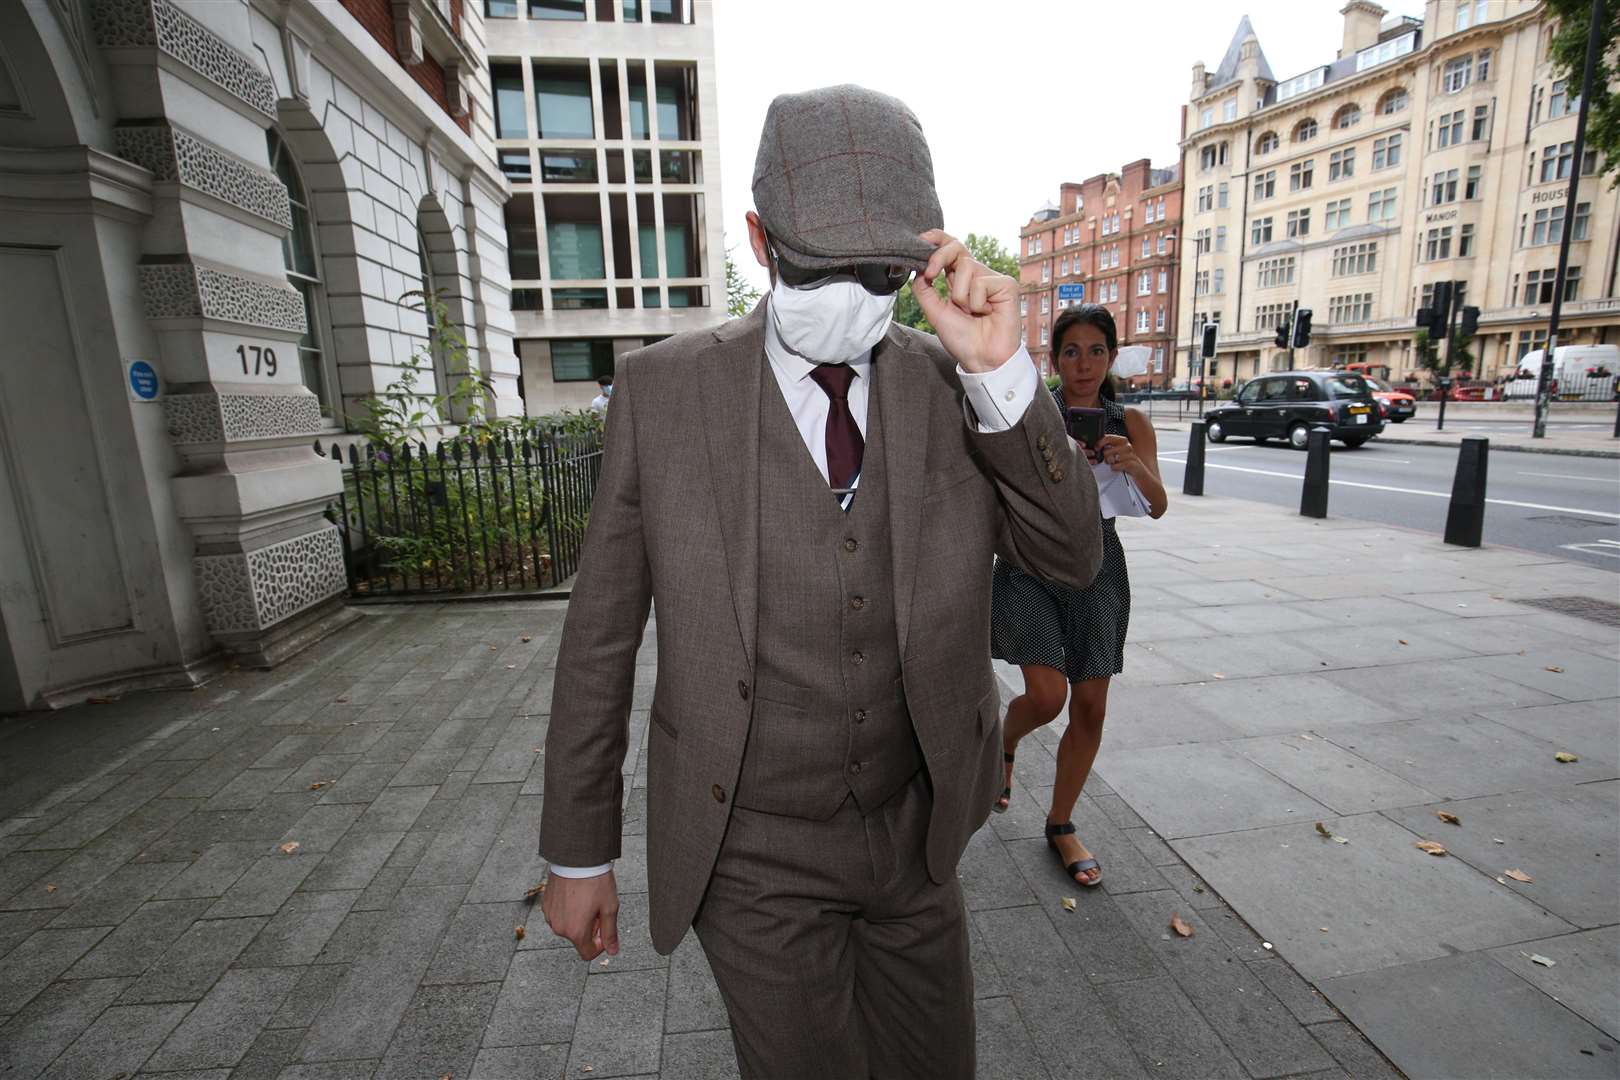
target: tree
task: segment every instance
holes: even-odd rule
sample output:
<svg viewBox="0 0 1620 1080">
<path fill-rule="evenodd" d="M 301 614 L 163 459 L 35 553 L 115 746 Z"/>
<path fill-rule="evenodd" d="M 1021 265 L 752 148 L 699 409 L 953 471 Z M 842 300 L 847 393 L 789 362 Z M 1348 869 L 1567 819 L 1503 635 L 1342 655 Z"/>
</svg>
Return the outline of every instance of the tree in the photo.
<svg viewBox="0 0 1620 1080">
<path fill-rule="evenodd" d="M 969 232 L 963 242 L 971 255 L 989 268 L 1017 280 L 1019 275 L 1017 259 L 994 237 Z M 895 309 L 895 320 L 903 325 L 930 333 L 935 330 L 924 316 L 912 292 L 912 285 L 909 283 L 900 290 Z M 942 299 L 948 294 L 944 275 L 935 280 L 935 291 Z"/>
<path fill-rule="evenodd" d="M 735 318 L 745 316 L 749 313 L 760 298 L 761 294 L 741 273 L 728 250 L 725 259 L 727 307 L 729 317 Z"/>
<path fill-rule="evenodd" d="M 1438 377 L 1442 368 L 1442 362 L 1437 344 L 1426 329 L 1417 329 L 1413 338 L 1415 357 L 1415 364 L 1418 369 L 1430 372 L 1432 376 Z"/>
<path fill-rule="evenodd" d="M 1459 331 L 1453 335 L 1448 360 L 1449 367 L 1453 370 L 1472 373 L 1474 361 L 1474 357 L 1469 347 L 1470 340 Z"/>
<path fill-rule="evenodd" d="M 1612 45 L 1620 36 L 1620 0 L 1605 0 L 1602 25 L 1599 29 L 1599 53 L 1594 71 L 1595 83 L 1590 97 L 1585 148 L 1601 153 L 1601 175 L 1611 176 L 1611 186 L 1620 186 L 1620 94 L 1614 90 L 1620 71 Z M 1550 46 L 1550 59 L 1555 75 L 1568 79 L 1567 90 L 1571 101 L 1587 91 L 1583 81 L 1592 7 L 1591 0 L 1548 0 L 1547 9 L 1558 21 Z"/>
</svg>

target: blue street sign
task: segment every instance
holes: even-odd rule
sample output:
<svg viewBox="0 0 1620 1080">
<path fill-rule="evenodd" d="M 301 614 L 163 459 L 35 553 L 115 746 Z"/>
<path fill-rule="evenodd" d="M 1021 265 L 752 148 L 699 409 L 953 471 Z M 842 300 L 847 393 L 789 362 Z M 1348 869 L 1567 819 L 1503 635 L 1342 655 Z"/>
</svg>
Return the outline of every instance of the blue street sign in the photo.
<svg viewBox="0 0 1620 1080">
<path fill-rule="evenodd" d="M 1059 284 L 1058 289 L 1058 299 L 1060 303 L 1071 301 L 1084 302 L 1085 296 L 1085 283 L 1073 283 L 1071 284 Z"/>
<path fill-rule="evenodd" d="M 157 373 L 149 362 L 137 359 L 129 364 L 128 373 L 130 388 L 134 396 L 140 401 L 153 401 L 159 396 L 160 384 Z"/>
</svg>

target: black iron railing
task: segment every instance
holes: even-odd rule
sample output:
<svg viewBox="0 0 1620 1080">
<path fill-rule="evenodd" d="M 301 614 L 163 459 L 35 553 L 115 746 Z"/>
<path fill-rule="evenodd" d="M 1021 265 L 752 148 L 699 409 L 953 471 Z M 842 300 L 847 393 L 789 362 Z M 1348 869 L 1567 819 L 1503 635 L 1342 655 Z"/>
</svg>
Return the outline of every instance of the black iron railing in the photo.
<svg viewBox="0 0 1620 1080">
<path fill-rule="evenodd" d="M 600 434 L 558 434 L 483 441 L 468 437 L 446 439 L 433 448 L 421 443 L 394 448 L 355 444 L 318 449 L 342 467 L 342 491 L 328 511 L 342 533 L 350 593 L 356 597 L 533 591 L 555 587 L 576 572 L 590 506 L 600 473 L 602 450 Z"/>
</svg>

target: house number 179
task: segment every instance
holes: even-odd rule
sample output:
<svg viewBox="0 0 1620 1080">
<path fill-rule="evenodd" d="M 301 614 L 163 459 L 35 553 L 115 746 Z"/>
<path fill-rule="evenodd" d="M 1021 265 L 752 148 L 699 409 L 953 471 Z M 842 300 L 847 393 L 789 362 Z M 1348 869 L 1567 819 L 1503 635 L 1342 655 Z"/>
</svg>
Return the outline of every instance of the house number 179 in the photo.
<svg viewBox="0 0 1620 1080">
<path fill-rule="evenodd" d="M 277 370 L 277 360 L 273 349 L 266 347 L 238 345 L 236 350 L 241 361 L 243 375 L 248 374 L 274 376 Z M 250 369 L 249 353 L 252 357 Z"/>
</svg>

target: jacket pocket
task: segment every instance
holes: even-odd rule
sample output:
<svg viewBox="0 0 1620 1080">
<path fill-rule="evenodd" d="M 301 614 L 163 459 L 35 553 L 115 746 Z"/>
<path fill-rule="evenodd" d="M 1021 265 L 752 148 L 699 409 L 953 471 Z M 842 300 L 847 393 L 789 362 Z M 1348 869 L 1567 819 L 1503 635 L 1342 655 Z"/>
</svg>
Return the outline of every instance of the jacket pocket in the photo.
<svg viewBox="0 0 1620 1080">
<path fill-rule="evenodd" d="M 970 463 L 968 467 L 956 470 L 938 478 L 927 486 L 924 493 L 924 502 L 975 480 L 986 481 L 985 474 L 976 463 Z"/>
</svg>

